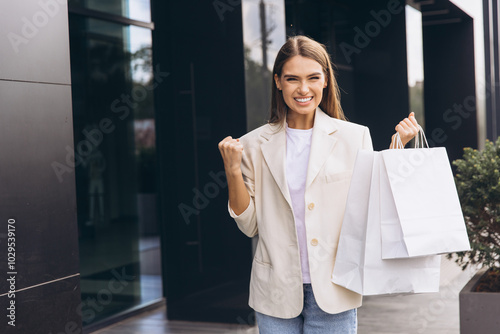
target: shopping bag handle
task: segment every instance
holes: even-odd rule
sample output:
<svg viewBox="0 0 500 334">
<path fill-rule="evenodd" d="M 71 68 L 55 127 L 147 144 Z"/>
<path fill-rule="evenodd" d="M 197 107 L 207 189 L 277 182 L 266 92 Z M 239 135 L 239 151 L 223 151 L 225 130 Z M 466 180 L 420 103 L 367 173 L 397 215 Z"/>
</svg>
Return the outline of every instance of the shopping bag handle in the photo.
<svg viewBox="0 0 500 334">
<path fill-rule="evenodd" d="M 397 133 L 396 131 L 395 138 L 394 142 L 391 142 L 390 149 L 404 149 L 404 146 L 402 142 L 398 131 Z"/>
<path fill-rule="evenodd" d="M 415 143 L 414 148 L 429 148 L 429 147 L 424 131 L 420 125 L 418 125 L 419 131 L 416 136 L 415 139 Z M 390 148 L 393 149 L 393 148 L 400 149 L 404 149 L 404 146 L 401 140 L 400 136 L 398 132 L 397 133 L 396 131 L 394 145 L 392 142 Z"/>
<path fill-rule="evenodd" d="M 419 131 L 415 138 L 415 148 L 429 148 L 429 147 L 424 131 L 420 125 L 418 125 Z"/>
</svg>

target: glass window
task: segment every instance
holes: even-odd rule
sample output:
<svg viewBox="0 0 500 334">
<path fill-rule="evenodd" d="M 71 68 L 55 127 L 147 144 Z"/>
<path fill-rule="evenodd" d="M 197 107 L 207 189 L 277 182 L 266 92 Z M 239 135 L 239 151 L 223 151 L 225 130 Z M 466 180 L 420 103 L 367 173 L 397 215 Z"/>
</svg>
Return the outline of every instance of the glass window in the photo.
<svg viewBox="0 0 500 334">
<path fill-rule="evenodd" d="M 108 0 L 104 1 L 100 0 L 69 0 L 69 7 L 79 7 L 104 12 L 114 15 L 126 17 L 135 20 L 147 22 L 151 22 L 151 15 L 150 0 Z"/>
<path fill-rule="evenodd" d="M 409 92 L 410 112 L 415 112 L 415 116 L 418 122 L 425 131 L 424 106 L 423 86 L 424 84 L 423 51 L 422 18 L 421 12 L 414 8 L 406 4 L 405 11 L 406 16 L 407 54 L 408 78 Z"/>
<path fill-rule="evenodd" d="M 285 23 L 285 9 L 283 0 L 269 0 L 265 2 L 261 1 L 242 0 L 243 24 L 244 51 L 245 63 L 245 79 L 247 110 L 247 130 L 252 130 L 266 123 L 269 118 L 270 113 L 272 74 L 273 64 L 279 50 L 286 40 Z"/>
<path fill-rule="evenodd" d="M 126 26 L 71 14 L 70 19 L 70 30 L 75 148 L 78 223 L 79 231 L 83 325 L 87 325 L 121 311 L 162 297 L 160 257 L 160 244 L 157 213 L 155 122 L 154 116 L 151 30 L 143 28 Z"/>
</svg>

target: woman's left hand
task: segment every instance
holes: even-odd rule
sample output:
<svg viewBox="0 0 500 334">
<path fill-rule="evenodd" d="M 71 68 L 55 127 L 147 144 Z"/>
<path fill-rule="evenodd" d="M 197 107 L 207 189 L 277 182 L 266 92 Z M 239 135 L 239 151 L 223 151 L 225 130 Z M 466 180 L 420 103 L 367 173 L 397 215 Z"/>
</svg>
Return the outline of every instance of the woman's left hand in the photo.
<svg viewBox="0 0 500 334">
<path fill-rule="evenodd" d="M 415 112 L 411 112 L 409 116 L 400 122 L 395 128 L 399 135 L 404 146 L 413 138 L 417 135 L 419 131 L 419 127 L 418 123 L 415 118 L 414 113 Z M 395 142 L 396 134 L 392 135 L 391 148 L 397 147 Z"/>
</svg>

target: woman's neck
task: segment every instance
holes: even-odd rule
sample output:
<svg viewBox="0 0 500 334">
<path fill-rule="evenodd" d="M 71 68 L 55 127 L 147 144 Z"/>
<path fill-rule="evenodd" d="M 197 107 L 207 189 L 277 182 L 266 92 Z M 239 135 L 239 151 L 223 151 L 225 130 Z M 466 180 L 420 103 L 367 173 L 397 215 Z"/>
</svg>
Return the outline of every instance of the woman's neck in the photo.
<svg viewBox="0 0 500 334">
<path fill-rule="evenodd" d="M 309 114 L 301 114 L 291 113 L 289 112 L 286 120 L 289 128 L 300 129 L 304 129 L 304 130 L 313 128 L 314 123 L 314 118 L 315 114 L 314 112 Z"/>
</svg>

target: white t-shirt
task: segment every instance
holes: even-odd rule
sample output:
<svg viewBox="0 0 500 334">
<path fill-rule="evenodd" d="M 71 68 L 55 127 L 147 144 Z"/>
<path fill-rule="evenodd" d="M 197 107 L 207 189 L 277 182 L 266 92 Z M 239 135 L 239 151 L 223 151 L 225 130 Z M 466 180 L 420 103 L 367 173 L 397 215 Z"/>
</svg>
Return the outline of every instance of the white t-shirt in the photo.
<svg viewBox="0 0 500 334">
<path fill-rule="evenodd" d="M 292 202 L 292 206 L 294 214 L 299 246 L 302 271 L 303 283 L 311 283 L 307 246 L 307 240 L 305 224 L 305 187 L 312 135 L 312 128 L 306 130 L 289 128 L 287 123 L 286 128 L 286 177 Z"/>
</svg>

